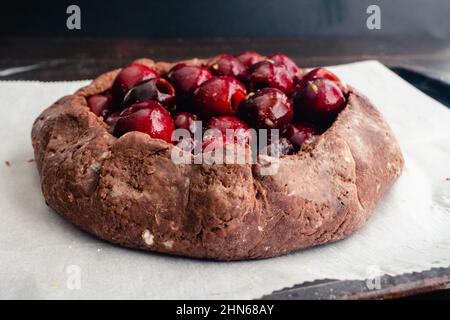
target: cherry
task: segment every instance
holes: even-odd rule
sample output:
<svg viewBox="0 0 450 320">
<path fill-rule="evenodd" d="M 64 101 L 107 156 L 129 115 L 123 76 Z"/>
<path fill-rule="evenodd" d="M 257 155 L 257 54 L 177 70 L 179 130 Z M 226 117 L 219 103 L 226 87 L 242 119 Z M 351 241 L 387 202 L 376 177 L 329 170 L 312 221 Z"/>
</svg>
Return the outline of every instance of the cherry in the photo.
<svg viewBox="0 0 450 320">
<path fill-rule="evenodd" d="M 237 58 L 248 70 L 252 65 L 256 64 L 256 63 L 264 60 L 264 57 L 259 54 L 255 52 L 249 51 L 245 52 L 243 52 L 236 55 L 235 54 L 235 58 Z"/>
<path fill-rule="evenodd" d="M 201 85 L 194 91 L 193 102 L 198 111 L 205 115 L 232 115 L 236 113 L 238 105 L 246 97 L 246 90 L 243 84 L 231 77 L 223 76 L 217 76 L 208 80 Z"/>
<path fill-rule="evenodd" d="M 112 95 L 115 107 L 119 112 L 122 107 L 122 102 L 125 95 L 130 89 L 140 82 L 151 79 L 159 77 L 159 73 L 148 67 L 140 64 L 135 63 L 129 65 L 121 70 L 116 77 L 112 86 Z"/>
<path fill-rule="evenodd" d="M 120 114 L 119 112 L 116 112 L 110 115 L 106 118 L 105 123 L 109 126 L 108 131 L 111 133 L 115 132 L 114 131 L 114 129 Z"/>
<path fill-rule="evenodd" d="M 311 137 L 315 135 L 318 135 L 319 133 L 318 129 L 313 125 L 305 123 L 297 123 L 293 124 L 289 124 L 283 132 L 283 136 L 290 140 L 293 144 L 299 147 L 302 145 L 304 141 Z"/>
<path fill-rule="evenodd" d="M 250 88 L 254 91 L 263 88 L 267 87 L 271 87 L 276 88 L 282 91 L 286 94 L 290 94 L 293 88 L 293 78 L 289 71 L 285 67 L 281 65 L 276 64 L 272 61 L 268 60 L 257 63 L 251 69 L 248 80 L 250 85 Z"/>
<path fill-rule="evenodd" d="M 325 78 L 334 82 L 341 82 L 339 78 L 333 73 L 327 69 L 325 68 L 320 67 L 312 70 L 307 73 L 303 78 L 306 81 L 319 78 Z"/>
<path fill-rule="evenodd" d="M 155 101 L 147 100 L 133 104 L 123 111 L 120 114 L 114 129 L 114 135 L 119 136 L 131 131 L 137 131 L 149 134 L 152 138 L 156 138 L 171 142 L 172 134 L 174 130 L 174 124 L 170 114 L 161 104 Z"/>
<path fill-rule="evenodd" d="M 216 117 L 212 117 L 208 122 L 205 129 L 217 129 L 211 131 L 213 136 L 218 134 L 216 133 L 220 133 L 219 135 L 225 136 L 227 141 L 233 140 L 239 144 L 243 144 L 250 143 L 252 139 L 251 131 L 249 131 L 250 127 L 244 121 L 239 118 L 235 116 L 220 116 Z M 234 132 L 226 132 L 228 131 L 232 130 Z"/>
<path fill-rule="evenodd" d="M 211 78 L 212 76 L 211 72 L 207 69 L 203 67 L 197 66 L 190 66 L 183 63 L 178 64 L 171 69 L 167 75 L 167 78 L 172 84 L 175 88 L 177 95 L 177 99 L 181 98 L 181 100 L 188 98 L 192 94 L 195 89 L 203 83 Z"/>
<path fill-rule="evenodd" d="M 179 62 L 181 63 L 178 63 L 171 68 L 168 72 L 168 73 L 172 72 L 177 71 L 177 70 L 190 65 L 188 65 L 188 64 L 184 62 Z"/>
<path fill-rule="evenodd" d="M 238 144 L 237 140 L 233 139 L 228 139 L 226 136 L 222 135 L 210 135 L 203 138 L 202 143 L 202 148 L 203 152 L 216 152 L 221 149 L 224 154 L 226 151 L 226 145 L 230 146 L 230 145 L 234 147 L 234 145 Z"/>
<path fill-rule="evenodd" d="M 137 102 L 145 100 L 154 100 L 166 106 L 170 106 L 174 104 L 175 100 L 175 90 L 171 84 L 166 80 L 162 78 L 155 78 L 148 80 L 144 81 L 138 84 L 128 91 L 124 98 L 123 103 L 124 106 L 128 106 Z"/>
<path fill-rule="evenodd" d="M 239 105 L 239 114 L 256 128 L 277 129 L 283 129 L 293 118 L 293 108 L 292 104 L 286 95 L 278 89 L 272 88 L 264 88 L 249 96 Z"/>
<path fill-rule="evenodd" d="M 193 136 L 198 130 L 202 130 L 200 125 L 197 121 L 198 121 L 198 116 L 194 114 L 187 112 L 181 112 L 177 114 L 176 114 L 174 118 L 174 124 L 176 129 L 184 129 L 188 130 Z"/>
<path fill-rule="evenodd" d="M 242 81 L 246 79 L 247 74 L 246 67 L 236 58 L 228 54 L 224 54 L 216 56 L 208 61 L 207 65 L 211 71 L 216 75 L 228 76 L 237 78 Z"/>
<path fill-rule="evenodd" d="M 297 84 L 292 97 L 294 104 L 296 114 L 305 119 L 320 125 L 331 121 L 345 106 L 345 98 L 343 92 L 336 83 L 324 78 L 318 78 L 306 82 L 303 86 Z"/>
<path fill-rule="evenodd" d="M 285 55 L 283 54 L 278 53 L 268 56 L 267 58 L 272 61 L 276 64 L 284 66 L 290 73 L 292 77 L 294 77 L 298 75 L 299 71 L 299 69 L 295 62 Z"/>
<path fill-rule="evenodd" d="M 98 116 L 100 116 L 104 118 L 108 115 L 110 107 L 111 107 L 111 94 L 102 95 L 98 94 L 99 95 L 95 95 L 88 97 L 87 102 L 88 106 L 93 113 Z"/>
</svg>

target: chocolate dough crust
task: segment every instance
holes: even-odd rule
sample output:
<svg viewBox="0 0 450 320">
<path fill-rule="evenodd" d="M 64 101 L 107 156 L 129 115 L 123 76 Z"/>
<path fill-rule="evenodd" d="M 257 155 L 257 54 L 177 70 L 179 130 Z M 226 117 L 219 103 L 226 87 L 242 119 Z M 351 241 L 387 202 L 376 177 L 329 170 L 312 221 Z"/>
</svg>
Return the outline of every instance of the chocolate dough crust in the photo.
<svg viewBox="0 0 450 320">
<path fill-rule="evenodd" d="M 300 249 L 343 239 L 364 225 L 374 208 L 401 173 L 404 161 L 398 144 L 392 132 L 380 114 L 367 98 L 352 88 L 348 88 L 348 104 L 331 127 L 322 135 L 307 141 L 299 153 L 280 158 L 278 173 L 270 176 L 261 175 L 262 164 L 176 165 L 171 160 L 172 145 L 139 132 L 130 132 L 119 138 L 111 136 L 105 123 L 87 108 L 86 97 L 109 89 L 119 69 L 101 75 L 90 84 L 71 95 L 63 97 L 48 108 L 36 119 L 32 129 L 32 141 L 45 200 L 56 212 L 84 230 L 100 238 L 122 246 L 191 257 L 227 260 L 256 259 L 276 256 Z M 141 59 L 138 61 L 164 73 L 174 64 Z M 190 63 L 201 64 L 204 60 L 193 59 Z"/>
</svg>

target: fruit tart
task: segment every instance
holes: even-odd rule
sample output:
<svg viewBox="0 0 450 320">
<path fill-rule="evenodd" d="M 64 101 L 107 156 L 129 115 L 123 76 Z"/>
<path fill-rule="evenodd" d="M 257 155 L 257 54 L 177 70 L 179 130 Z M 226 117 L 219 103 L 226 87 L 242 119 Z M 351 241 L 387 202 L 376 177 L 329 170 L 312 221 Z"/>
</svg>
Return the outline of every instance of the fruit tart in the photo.
<svg viewBox="0 0 450 320">
<path fill-rule="evenodd" d="M 102 239 L 123 246 L 176 255 L 222 260 L 236 260 L 272 257 L 345 238 L 363 226 L 378 203 L 401 173 L 403 166 L 403 157 L 392 131 L 379 112 L 365 96 L 341 81 L 335 74 L 324 68 L 308 70 L 298 67 L 292 59 L 282 54 L 264 56 L 254 52 L 246 52 L 235 55 L 222 54 L 210 59 L 195 59 L 173 63 L 139 59 L 121 69 L 105 73 L 73 94 L 59 99 L 36 119 L 32 129 L 32 142 L 45 200 L 56 212 L 84 230 Z"/>
</svg>

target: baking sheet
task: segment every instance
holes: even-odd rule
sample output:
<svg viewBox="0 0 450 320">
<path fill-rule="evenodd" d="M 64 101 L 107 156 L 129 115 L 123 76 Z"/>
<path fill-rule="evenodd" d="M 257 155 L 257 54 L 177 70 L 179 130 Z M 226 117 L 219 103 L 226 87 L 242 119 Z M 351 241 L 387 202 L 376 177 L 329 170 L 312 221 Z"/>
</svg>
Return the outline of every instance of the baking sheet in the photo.
<svg viewBox="0 0 450 320">
<path fill-rule="evenodd" d="M 273 291 L 307 281 L 328 278 L 345 280 L 370 278 L 366 285 L 376 288 L 378 276 L 382 274 L 392 275 L 450 266 L 450 111 L 404 81 L 378 62 L 366 61 L 332 68 L 343 80 L 365 93 L 382 112 L 398 138 L 406 160 L 404 173 L 376 210 L 366 226 L 350 238 L 336 243 L 301 251 L 285 256 L 266 260 L 245 262 L 211 262 L 142 252 L 118 247 L 97 239 L 81 231 L 61 218 L 45 205 L 41 192 L 30 141 L 30 130 L 34 120 L 42 110 L 63 95 L 71 93 L 88 82 L 60 82 L 50 83 L 13 81 L 0 83 L 2 122 L 0 129 L 0 298 L 42 298 L 75 299 L 79 298 L 190 299 L 232 299 L 258 298 Z"/>
</svg>

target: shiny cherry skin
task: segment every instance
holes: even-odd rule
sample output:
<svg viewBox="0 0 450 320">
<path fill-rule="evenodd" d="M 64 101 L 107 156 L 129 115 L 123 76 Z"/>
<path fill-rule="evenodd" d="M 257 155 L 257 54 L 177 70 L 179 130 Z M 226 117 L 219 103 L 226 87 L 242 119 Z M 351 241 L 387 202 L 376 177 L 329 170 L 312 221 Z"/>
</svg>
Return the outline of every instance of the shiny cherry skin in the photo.
<svg viewBox="0 0 450 320">
<path fill-rule="evenodd" d="M 295 62 L 287 56 L 283 54 L 278 53 L 269 56 L 266 58 L 272 61 L 276 64 L 284 66 L 290 73 L 292 77 L 294 77 L 298 75 L 299 71 L 299 69 Z"/>
<path fill-rule="evenodd" d="M 314 79 L 320 78 L 324 78 L 330 80 L 334 82 L 341 82 L 341 81 L 338 76 L 333 73 L 329 70 L 325 68 L 321 67 L 318 67 L 308 72 L 303 78 L 307 81 Z"/>
<path fill-rule="evenodd" d="M 249 123 L 256 128 L 275 129 L 283 129 L 293 118 L 294 113 L 292 104 L 288 97 L 279 89 L 271 88 L 264 88 L 246 98 L 239 106 L 239 114 Z"/>
<path fill-rule="evenodd" d="M 249 51 L 245 52 L 243 52 L 236 55 L 235 56 L 236 60 L 237 59 L 248 69 L 255 64 L 261 61 L 265 60 L 265 58 L 261 55 L 255 52 Z"/>
<path fill-rule="evenodd" d="M 299 86 L 304 86 L 307 82 L 314 79 L 323 78 L 327 79 L 334 82 L 340 87 L 342 91 L 345 91 L 345 86 L 341 81 L 338 76 L 337 76 L 329 70 L 325 68 L 321 67 L 314 69 L 310 71 L 301 78 L 298 82 Z"/>
<path fill-rule="evenodd" d="M 207 65 L 213 74 L 217 75 L 234 77 L 242 81 L 246 79 L 247 74 L 247 70 L 245 66 L 236 58 L 228 54 L 224 54 L 216 56 L 208 61 Z"/>
<path fill-rule="evenodd" d="M 233 146 L 233 147 L 239 144 L 237 140 L 235 139 L 228 139 L 226 136 L 222 135 L 209 135 L 204 137 L 202 141 L 202 148 L 203 152 L 209 152 L 216 151 L 221 149 L 224 153 L 226 152 L 225 148 L 227 147 L 225 146 Z"/>
<path fill-rule="evenodd" d="M 176 129 L 183 129 L 188 130 L 191 135 L 193 136 L 197 131 L 202 130 L 200 123 L 195 121 L 199 121 L 199 119 L 197 115 L 187 112 L 178 112 L 174 117 L 174 124 Z"/>
<path fill-rule="evenodd" d="M 137 84 L 143 81 L 159 77 L 159 73 L 148 67 L 141 64 L 134 63 L 127 66 L 120 71 L 116 77 L 113 83 L 112 88 L 112 95 L 114 104 L 116 111 L 120 111 L 122 107 L 122 102 L 125 95 L 129 90 Z"/>
<path fill-rule="evenodd" d="M 112 98 L 110 93 L 103 95 L 98 94 L 90 96 L 87 100 L 87 102 L 88 106 L 93 113 L 104 118 L 106 118 L 110 110 L 111 106 L 111 102 Z"/>
<path fill-rule="evenodd" d="M 174 87 L 176 91 L 177 96 L 177 100 L 183 99 L 187 99 L 192 94 L 194 90 L 206 81 L 213 77 L 212 76 L 211 72 L 206 68 L 199 66 L 190 66 L 184 63 L 180 63 L 182 64 L 178 64 L 171 69 L 167 75 L 167 79 L 171 82 Z"/>
<path fill-rule="evenodd" d="M 217 76 L 208 80 L 201 85 L 194 91 L 193 100 L 194 105 L 197 110 L 204 115 L 210 116 L 219 115 L 232 115 L 236 114 L 239 103 L 246 97 L 246 90 L 244 85 L 234 78 L 225 76 Z"/>
<path fill-rule="evenodd" d="M 345 97 L 342 91 L 336 83 L 324 78 L 318 78 L 306 82 L 304 86 L 297 85 L 294 93 L 292 97 L 296 114 L 299 118 L 313 123 L 320 126 L 327 124 L 334 119 L 341 110 L 345 107 L 346 101 Z"/>
<path fill-rule="evenodd" d="M 119 119 L 120 112 L 116 112 L 111 114 L 105 119 L 105 123 L 109 126 L 108 131 L 112 134 L 114 131 L 114 129 L 118 119 Z"/>
<path fill-rule="evenodd" d="M 170 143 L 172 138 L 172 134 L 174 130 L 174 124 L 170 114 L 161 104 L 155 101 L 148 100 L 135 103 L 123 111 L 120 114 L 114 129 L 114 136 L 120 136 L 131 131 L 137 131 L 147 133 L 150 137 L 160 139 Z"/>
<path fill-rule="evenodd" d="M 225 136 L 227 141 L 234 139 L 234 141 L 240 144 L 249 144 L 252 140 L 252 136 L 249 130 L 250 128 L 247 123 L 235 116 L 219 116 L 213 117 L 207 122 L 206 129 L 216 129 L 219 135 Z M 212 135 L 216 135 L 214 131 L 212 131 Z M 227 128 L 228 131 L 232 130 L 233 132 L 227 132 Z"/>
<path fill-rule="evenodd" d="M 296 147 L 301 147 L 304 141 L 313 136 L 319 134 L 319 131 L 314 125 L 305 123 L 294 123 L 288 125 L 284 131 L 283 136 L 293 143 Z"/>
<path fill-rule="evenodd" d="M 275 63 L 273 61 L 267 60 L 268 61 L 263 61 L 256 64 L 252 67 L 249 75 L 248 80 L 250 87 L 253 91 L 267 87 L 277 88 L 289 96 L 293 88 L 293 78 L 289 71 L 283 66 Z"/>
<path fill-rule="evenodd" d="M 162 78 L 153 78 L 155 79 L 146 80 L 138 84 L 128 91 L 123 100 L 123 105 L 126 107 L 140 101 L 149 100 L 153 100 L 158 102 L 162 104 L 167 107 L 169 107 L 173 105 L 175 101 L 175 90 L 173 86 L 166 80 Z"/>
</svg>

